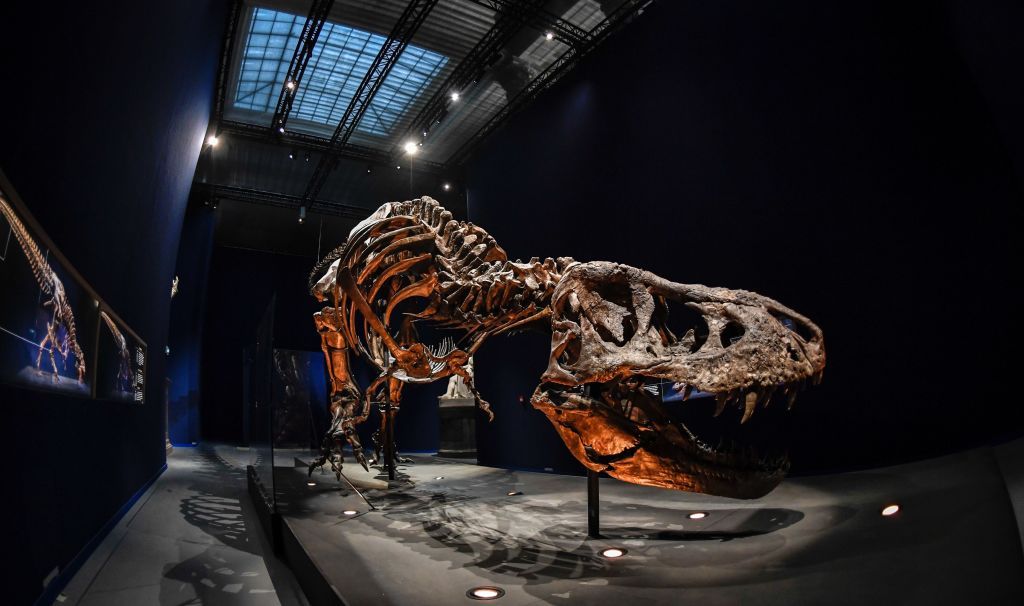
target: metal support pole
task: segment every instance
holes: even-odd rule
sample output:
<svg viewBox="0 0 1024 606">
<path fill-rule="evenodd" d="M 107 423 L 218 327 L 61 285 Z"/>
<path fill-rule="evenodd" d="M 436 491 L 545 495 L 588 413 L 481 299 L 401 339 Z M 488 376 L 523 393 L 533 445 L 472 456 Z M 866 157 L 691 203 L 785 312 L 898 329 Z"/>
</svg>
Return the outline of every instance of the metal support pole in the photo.
<svg viewBox="0 0 1024 606">
<path fill-rule="evenodd" d="M 599 472 L 588 469 L 587 474 L 588 489 L 587 493 L 588 497 L 588 536 L 591 538 L 600 538 L 599 521 L 599 485 L 598 480 L 599 476 Z"/>
<path fill-rule="evenodd" d="M 391 482 L 396 479 L 396 463 L 394 436 L 394 426 L 397 411 L 393 406 L 390 397 L 390 383 L 385 391 L 386 412 L 385 444 L 385 464 L 388 474 L 388 478 Z"/>
</svg>

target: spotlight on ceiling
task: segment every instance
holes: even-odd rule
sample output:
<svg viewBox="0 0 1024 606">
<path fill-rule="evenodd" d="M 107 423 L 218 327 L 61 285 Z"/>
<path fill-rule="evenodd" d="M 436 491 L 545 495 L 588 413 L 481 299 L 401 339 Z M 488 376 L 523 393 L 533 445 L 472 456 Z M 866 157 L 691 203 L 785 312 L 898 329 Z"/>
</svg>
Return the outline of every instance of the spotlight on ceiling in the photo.
<svg viewBox="0 0 1024 606">
<path fill-rule="evenodd" d="M 299 210 L 299 216 L 298 220 L 299 224 L 303 224 L 306 218 L 306 210 L 307 210 L 305 206 L 301 206 Z"/>
<path fill-rule="evenodd" d="M 460 97 L 460 93 L 454 91 L 450 93 L 450 97 L 451 101 L 455 102 L 459 101 Z"/>
<path fill-rule="evenodd" d="M 601 551 L 599 554 L 606 558 L 618 558 L 624 556 L 627 552 L 627 550 L 620 548 L 608 548 Z"/>
<path fill-rule="evenodd" d="M 691 519 L 696 520 L 705 518 L 708 514 L 705 512 L 693 512 L 689 514 L 688 513 L 688 518 Z"/>
<path fill-rule="evenodd" d="M 207 144 L 211 147 L 215 147 L 218 143 L 219 139 L 216 135 L 210 135 L 207 140 Z"/>
<path fill-rule="evenodd" d="M 309 481 L 307 482 L 307 486 L 313 487 L 311 486 L 316 486 L 317 483 L 314 481 Z"/>
<path fill-rule="evenodd" d="M 413 141 L 409 141 L 404 144 L 403 148 L 407 155 L 415 155 L 418 151 L 418 145 Z"/>
<path fill-rule="evenodd" d="M 372 171 L 372 166 L 367 166 L 366 171 L 367 174 L 370 174 Z"/>
<path fill-rule="evenodd" d="M 290 80 L 286 82 L 286 88 L 291 91 L 295 89 L 296 85 L 294 81 Z"/>
<path fill-rule="evenodd" d="M 396 165 L 396 170 L 400 170 L 401 168 L 401 166 L 400 165 Z"/>
<path fill-rule="evenodd" d="M 897 504 L 891 504 L 884 507 L 881 511 L 881 515 L 887 517 L 895 515 L 901 510 L 900 506 Z"/>
<path fill-rule="evenodd" d="M 291 151 L 289 151 L 288 157 L 293 160 L 295 157 L 295 151 L 293 150 Z"/>
<path fill-rule="evenodd" d="M 451 184 L 446 182 L 442 185 L 442 189 L 445 191 L 450 191 L 451 189 Z"/>
<path fill-rule="evenodd" d="M 358 512 L 357 510 L 353 510 L 349 509 L 351 510 L 344 510 L 342 513 L 343 515 L 350 516 L 356 515 Z"/>
<path fill-rule="evenodd" d="M 278 132 L 282 134 L 286 133 L 285 132 L 285 129 L 283 125 L 278 128 Z"/>
<path fill-rule="evenodd" d="M 472 588 L 466 592 L 467 597 L 477 600 L 495 600 L 505 595 L 505 592 L 502 588 L 494 586 L 482 586 Z"/>
<path fill-rule="evenodd" d="M 311 158 L 311 153 L 308 151 L 306 151 L 304 155 L 304 158 L 305 162 L 309 162 Z"/>
<path fill-rule="evenodd" d="M 554 33 L 549 31 L 545 33 L 545 38 L 548 42 L 554 39 Z"/>
</svg>

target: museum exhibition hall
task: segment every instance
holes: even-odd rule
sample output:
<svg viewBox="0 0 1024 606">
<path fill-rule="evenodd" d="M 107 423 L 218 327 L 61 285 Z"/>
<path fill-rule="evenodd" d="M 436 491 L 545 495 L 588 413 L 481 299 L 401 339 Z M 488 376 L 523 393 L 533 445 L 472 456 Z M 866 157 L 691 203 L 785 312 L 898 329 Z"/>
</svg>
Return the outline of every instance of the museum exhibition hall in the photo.
<svg viewBox="0 0 1024 606">
<path fill-rule="evenodd" d="M 0 8 L 4 123 L 0 140 L 0 400 L 3 414 L 4 562 L 0 603 L 16 605 L 375 605 L 541 604 L 1024 605 L 1024 409 L 1016 376 L 1022 359 L 1024 184 L 1024 5 L 1015 0 L 781 2 L 658 0 L 117 0 L 57 5 L 9 1 Z"/>
</svg>

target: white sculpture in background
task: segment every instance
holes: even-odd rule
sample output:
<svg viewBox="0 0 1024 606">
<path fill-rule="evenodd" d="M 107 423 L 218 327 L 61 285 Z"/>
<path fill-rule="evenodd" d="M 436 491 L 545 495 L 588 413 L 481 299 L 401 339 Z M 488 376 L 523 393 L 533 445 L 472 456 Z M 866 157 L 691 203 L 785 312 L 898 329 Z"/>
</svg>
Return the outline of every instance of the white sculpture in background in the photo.
<svg viewBox="0 0 1024 606">
<path fill-rule="evenodd" d="M 448 399 L 473 399 L 474 397 L 471 391 L 468 389 L 462 376 L 456 375 L 452 375 L 449 379 L 446 392 L 442 397 Z M 472 379 L 474 377 L 473 358 L 470 357 L 464 368 Z"/>
</svg>

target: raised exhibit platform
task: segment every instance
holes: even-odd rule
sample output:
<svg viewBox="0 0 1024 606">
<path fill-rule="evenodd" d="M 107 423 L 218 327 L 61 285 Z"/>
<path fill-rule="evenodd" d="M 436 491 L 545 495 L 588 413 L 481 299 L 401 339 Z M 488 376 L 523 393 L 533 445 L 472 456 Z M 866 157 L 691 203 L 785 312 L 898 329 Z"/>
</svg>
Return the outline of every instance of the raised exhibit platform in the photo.
<svg viewBox="0 0 1024 606">
<path fill-rule="evenodd" d="M 347 476 L 377 510 L 370 509 L 357 493 L 328 474 L 315 474 L 309 487 L 304 467 L 275 468 L 276 493 L 287 559 L 306 588 L 313 601 L 352 604 L 468 604 L 467 590 L 481 586 L 498 586 L 506 593 L 496 601 L 503 604 L 680 604 L 822 604 L 997 604 L 1024 603 L 1024 558 L 1006 485 L 989 448 L 917 463 L 869 471 L 790 479 L 762 500 L 739 501 L 637 486 L 610 479 L 601 479 L 601 539 L 587 538 L 586 478 L 495 469 L 419 455 L 400 469 L 407 481 L 393 486 L 349 463 Z M 613 560 L 600 555 L 609 546 L 626 550 L 625 556 Z M 899 503 L 900 514 L 883 518 L 882 507 Z M 702 519 L 689 519 L 689 513 L 706 513 Z"/>
</svg>

